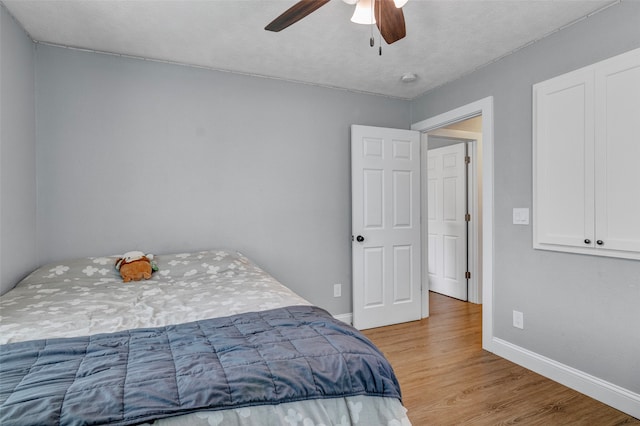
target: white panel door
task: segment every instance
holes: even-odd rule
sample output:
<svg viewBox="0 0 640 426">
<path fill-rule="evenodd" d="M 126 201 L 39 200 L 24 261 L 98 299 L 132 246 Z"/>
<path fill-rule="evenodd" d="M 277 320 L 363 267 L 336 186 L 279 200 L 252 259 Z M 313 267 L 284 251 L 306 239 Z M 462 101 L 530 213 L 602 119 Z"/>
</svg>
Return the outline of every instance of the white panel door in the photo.
<svg viewBox="0 0 640 426">
<path fill-rule="evenodd" d="M 429 150 L 427 156 L 428 202 L 428 260 L 429 290 L 463 300 L 467 300 L 467 280 L 465 276 L 467 264 L 467 224 L 465 220 L 466 204 L 465 143 L 461 143 L 450 146 Z"/>
<path fill-rule="evenodd" d="M 420 135 L 415 131 L 353 125 L 351 129 L 352 169 L 352 191 L 353 323 L 356 328 L 364 329 L 421 319 L 420 210 Z"/>
<path fill-rule="evenodd" d="M 596 68 L 595 76 L 596 140 L 595 165 L 596 181 L 596 233 L 595 237 L 597 249 L 640 253 L 640 219 L 638 215 L 640 211 L 640 168 L 637 163 L 640 156 L 640 144 L 638 140 L 638 124 L 640 120 L 640 48 L 633 53 L 619 56 Z"/>
</svg>

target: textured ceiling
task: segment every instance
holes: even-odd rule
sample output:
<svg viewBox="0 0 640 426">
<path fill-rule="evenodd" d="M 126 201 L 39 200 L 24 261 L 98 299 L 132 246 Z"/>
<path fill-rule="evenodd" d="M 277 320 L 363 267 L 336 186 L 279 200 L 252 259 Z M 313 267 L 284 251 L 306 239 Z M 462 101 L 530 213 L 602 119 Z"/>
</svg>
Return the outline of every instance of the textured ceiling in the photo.
<svg viewBox="0 0 640 426">
<path fill-rule="evenodd" d="M 296 0 L 146 0 L 43 0 L 5 0 L 1 1 L 35 41 L 205 67 L 407 99 L 415 98 L 429 90 L 470 72 L 609 5 L 620 2 L 616 0 L 412 0 L 404 7 L 407 37 L 389 46 L 383 42 L 382 56 L 378 55 L 379 38 L 375 29 L 376 48 L 368 47 L 372 27 L 350 23 L 353 7 L 339 0 L 334 0 L 292 26 L 278 33 L 264 31 L 264 26 L 293 4 Z M 402 83 L 399 78 L 409 71 L 419 77 L 413 83 Z"/>
</svg>

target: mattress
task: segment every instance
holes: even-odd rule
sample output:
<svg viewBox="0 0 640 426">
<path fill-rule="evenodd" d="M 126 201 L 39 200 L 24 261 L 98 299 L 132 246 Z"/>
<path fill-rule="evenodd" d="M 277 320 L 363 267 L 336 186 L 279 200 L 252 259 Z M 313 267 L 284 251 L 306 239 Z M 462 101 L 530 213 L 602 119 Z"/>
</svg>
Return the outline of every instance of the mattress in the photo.
<svg viewBox="0 0 640 426">
<path fill-rule="evenodd" d="M 32 340 L 84 336 L 150 327 L 158 327 L 298 305 L 310 305 L 310 303 L 280 283 L 245 256 L 232 250 L 211 250 L 197 252 L 155 256 L 158 268 L 150 280 L 124 283 L 113 266 L 117 257 L 100 257 L 76 259 L 43 266 L 29 275 L 12 290 L 0 298 L 0 344 Z M 370 425 L 383 424 L 410 425 L 405 409 L 397 398 L 391 398 L 359 395 L 340 398 L 315 399 L 278 404 L 205 411 L 155 420 L 154 424 L 217 425 L 268 425 L 354 424 Z"/>
</svg>

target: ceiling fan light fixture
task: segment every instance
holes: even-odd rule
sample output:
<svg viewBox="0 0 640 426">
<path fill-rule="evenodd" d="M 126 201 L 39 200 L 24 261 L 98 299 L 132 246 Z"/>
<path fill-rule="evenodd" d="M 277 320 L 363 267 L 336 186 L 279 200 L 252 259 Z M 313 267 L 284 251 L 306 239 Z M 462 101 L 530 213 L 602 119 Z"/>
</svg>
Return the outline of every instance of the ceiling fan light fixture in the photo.
<svg viewBox="0 0 640 426">
<path fill-rule="evenodd" d="M 370 45 L 373 46 L 373 25 L 376 25 L 380 35 L 380 41 L 383 39 L 389 45 L 406 37 L 406 28 L 404 16 L 402 8 L 396 7 L 396 1 L 400 5 L 405 4 L 407 0 L 344 0 L 346 3 L 355 2 L 356 6 L 351 21 L 360 24 L 370 25 L 371 29 Z M 331 0 L 298 0 L 295 4 L 277 17 L 264 28 L 268 31 L 278 32 L 288 27 L 302 19 L 330 1 Z M 378 51 L 381 55 L 381 42 Z M 379 18 L 376 22 L 376 16 Z"/>
<path fill-rule="evenodd" d="M 358 24 L 371 25 L 376 23 L 376 22 L 372 7 L 372 0 L 359 0 L 356 5 L 356 7 L 353 15 L 351 21 Z"/>
<path fill-rule="evenodd" d="M 409 1 L 407 0 L 394 0 L 394 5 L 395 3 L 396 8 L 401 8 Z"/>
</svg>

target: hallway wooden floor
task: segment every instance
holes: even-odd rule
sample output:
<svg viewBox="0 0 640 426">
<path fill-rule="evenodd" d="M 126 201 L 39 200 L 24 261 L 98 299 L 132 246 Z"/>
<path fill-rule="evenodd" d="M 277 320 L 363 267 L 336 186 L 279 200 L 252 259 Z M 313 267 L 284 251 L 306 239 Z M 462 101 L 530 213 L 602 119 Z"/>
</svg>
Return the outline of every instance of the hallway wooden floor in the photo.
<svg viewBox="0 0 640 426">
<path fill-rule="evenodd" d="M 413 426 L 466 424 L 471 425 L 586 425 L 590 426 L 627 425 L 640 425 L 640 421 L 604 404 L 483 350 L 481 346 L 481 306 L 459 301 L 434 293 L 430 293 L 430 318 L 414 322 L 368 330 L 364 332 L 385 354 L 391 362 L 401 384 L 404 403 Z"/>
</svg>

